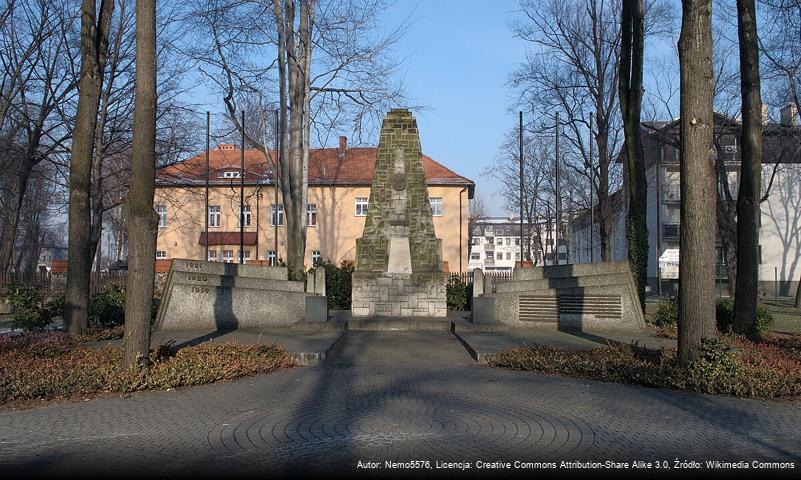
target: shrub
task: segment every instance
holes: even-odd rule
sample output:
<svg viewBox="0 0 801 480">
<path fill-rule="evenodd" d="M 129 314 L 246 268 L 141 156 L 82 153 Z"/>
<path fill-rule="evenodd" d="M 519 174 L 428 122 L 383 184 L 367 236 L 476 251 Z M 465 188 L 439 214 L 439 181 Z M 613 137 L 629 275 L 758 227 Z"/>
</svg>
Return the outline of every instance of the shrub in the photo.
<svg viewBox="0 0 801 480">
<path fill-rule="evenodd" d="M 124 324 L 125 296 L 125 283 L 115 283 L 110 285 L 109 289 L 105 292 L 90 298 L 88 310 L 88 316 L 89 326 L 96 328 L 104 328 L 118 326 Z"/>
<path fill-rule="evenodd" d="M 465 311 L 471 309 L 472 301 L 472 285 L 467 285 L 458 279 L 452 277 L 448 283 L 446 289 L 446 301 L 448 310 L 457 311 Z"/>
<path fill-rule="evenodd" d="M 686 367 L 676 366 L 676 349 L 649 350 L 635 345 L 624 345 L 588 350 L 556 349 L 551 347 L 531 346 L 513 348 L 503 352 L 489 362 L 493 366 L 550 374 L 558 374 L 597 380 L 694 391 L 698 392 L 760 398 L 801 397 L 801 335 L 790 338 L 771 338 L 759 343 L 750 341 L 743 337 L 727 335 L 718 338 L 704 341 L 700 358 Z"/>
<path fill-rule="evenodd" d="M 717 299 L 716 304 L 716 322 L 718 330 L 723 333 L 729 332 L 732 328 L 735 320 L 733 299 L 728 298 L 724 299 Z M 756 321 L 756 330 L 761 335 L 767 332 L 773 324 L 773 315 L 763 306 L 759 305 L 757 308 Z"/>
<path fill-rule="evenodd" d="M 328 308 L 331 310 L 350 310 L 352 302 L 352 274 L 355 268 L 355 262 L 347 260 L 343 260 L 338 267 L 329 261 L 323 262 L 317 266 L 325 268 L 326 280 L 326 292 L 328 300 Z"/>
<path fill-rule="evenodd" d="M 42 330 L 52 322 L 53 318 L 49 309 L 45 308 L 46 303 L 42 298 L 36 289 L 28 285 L 20 284 L 15 284 L 8 287 L 8 295 L 11 308 L 12 320 L 12 327 L 27 331 Z"/>
<path fill-rule="evenodd" d="M 656 310 L 652 316 L 650 322 L 658 327 L 669 327 L 677 325 L 678 317 L 678 298 L 674 297 L 661 301 L 658 305 Z M 716 301 L 716 325 L 719 332 L 724 333 L 728 333 L 734 323 L 734 303 L 732 298 L 718 298 Z M 757 320 L 756 329 L 761 336 L 768 331 L 773 323 L 773 317 L 769 310 L 762 306 L 757 306 Z"/>
<path fill-rule="evenodd" d="M 167 345 L 160 346 L 150 353 L 151 365 L 148 370 L 138 368 L 126 369 L 122 367 L 122 347 L 87 348 L 80 345 L 78 339 L 59 333 L 36 333 L 0 337 L 0 404 L 44 399 L 71 398 L 106 392 L 122 393 L 143 390 L 173 388 L 182 386 L 203 384 L 270 372 L 294 366 L 294 361 L 281 347 L 274 345 L 203 344 L 176 350 Z"/>
<path fill-rule="evenodd" d="M 661 301 L 658 305 L 656 310 L 651 318 L 651 323 L 657 326 L 677 325 L 678 315 L 678 301 L 677 297 L 674 297 Z"/>
</svg>

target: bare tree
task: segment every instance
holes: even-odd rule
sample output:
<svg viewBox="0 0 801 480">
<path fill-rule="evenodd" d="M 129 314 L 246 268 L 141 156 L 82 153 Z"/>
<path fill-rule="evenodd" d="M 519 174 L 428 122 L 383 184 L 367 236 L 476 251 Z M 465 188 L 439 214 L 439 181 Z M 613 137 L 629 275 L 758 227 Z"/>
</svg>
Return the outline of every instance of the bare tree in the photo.
<svg viewBox="0 0 801 480">
<path fill-rule="evenodd" d="M 619 101 L 624 125 L 628 190 L 628 220 L 626 225 L 628 245 L 628 256 L 641 306 L 645 309 L 645 286 L 647 279 L 648 247 L 647 208 L 647 185 L 645 175 L 645 165 L 640 134 L 640 124 L 643 90 L 644 38 L 644 0 L 623 0 L 621 12 L 621 51 L 619 67 Z"/>
<path fill-rule="evenodd" d="M 216 1 L 199 3 L 195 10 L 198 39 L 207 39 L 187 50 L 187 54 L 201 64 L 201 71 L 222 96 L 232 123 L 240 130 L 239 113 L 256 96 L 260 105 L 276 104 L 280 113 L 280 156 L 270 161 L 278 164 L 279 178 L 287 224 L 287 261 L 292 277 L 302 274 L 305 249 L 308 157 L 312 134 L 323 145 L 334 131 L 350 126 L 358 142 L 364 139 L 362 133 L 377 125 L 387 108 L 407 102 L 396 80 L 399 63 L 392 59 L 390 49 L 406 29 L 405 23 L 386 34 L 377 34 L 377 14 L 387 6 L 384 0 L 317 1 L 313 0 L 254 0 L 235 3 Z M 245 126 L 247 143 L 262 151 L 269 158 L 270 152 L 260 135 Z M 277 58 L 260 65 L 254 58 Z M 277 97 L 277 103 L 264 100 Z"/>
<path fill-rule="evenodd" d="M 2 232 L 0 236 L 0 271 L 6 271 L 10 266 L 15 244 L 20 211 L 32 171 L 37 164 L 63 150 L 71 132 L 66 131 L 60 114 L 66 103 L 74 93 L 77 85 L 77 73 L 73 71 L 75 49 L 71 47 L 73 26 L 77 16 L 69 3 L 56 0 L 39 0 L 31 2 L 18 2 L 9 0 L 0 11 L 0 43 L 0 61 L 4 69 L 0 72 L 0 130 L 6 149 L 3 155 L 2 187 L 3 191 Z"/>
<path fill-rule="evenodd" d="M 95 132 L 107 50 L 109 27 L 115 0 L 101 0 L 99 13 L 96 11 L 96 0 L 83 0 L 81 8 L 81 69 L 78 105 L 72 139 L 72 151 L 70 169 L 68 268 L 65 292 L 64 321 L 66 330 L 73 334 L 80 334 L 87 327 L 91 264 L 90 247 L 91 210 L 90 195 Z"/>
<path fill-rule="evenodd" d="M 125 332 L 123 354 L 123 365 L 128 368 L 135 365 L 147 366 L 149 360 L 150 326 L 154 280 L 155 249 L 158 218 L 153 206 L 155 188 L 157 76 L 156 63 L 156 0 L 136 0 L 136 65 L 133 158 L 133 172 L 128 203 L 128 213 L 129 255 L 125 310 Z"/>
<path fill-rule="evenodd" d="M 760 70 L 755 0 L 737 0 L 743 122 L 742 131 L 742 155 L 737 204 L 737 276 L 735 296 L 735 319 L 734 326 L 736 330 L 751 337 L 759 336 L 756 325 L 758 282 L 759 278 L 758 257 L 762 161 L 762 103 L 760 93 Z"/>
<path fill-rule="evenodd" d="M 714 163 L 716 154 L 713 144 L 714 119 L 713 114 L 712 30 L 711 25 L 712 0 L 684 0 L 679 48 L 681 80 L 680 86 L 681 170 L 680 249 L 682 253 L 679 280 L 678 360 L 684 365 L 700 357 L 702 341 L 715 336 L 714 271 L 715 217 L 713 208 L 716 196 Z"/>
</svg>

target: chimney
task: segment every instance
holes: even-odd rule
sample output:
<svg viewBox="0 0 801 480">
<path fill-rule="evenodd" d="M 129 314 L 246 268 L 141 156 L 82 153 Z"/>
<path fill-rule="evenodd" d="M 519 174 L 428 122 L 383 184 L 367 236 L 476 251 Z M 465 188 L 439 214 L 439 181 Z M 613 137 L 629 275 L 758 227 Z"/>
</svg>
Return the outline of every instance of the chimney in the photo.
<svg viewBox="0 0 801 480">
<path fill-rule="evenodd" d="M 347 149 L 347 137 L 345 136 L 339 136 L 339 143 L 338 156 L 341 161 L 344 158 L 346 149 Z"/>
<path fill-rule="evenodd" d="M 795 126 L 798 113 L 797 107 L 794 103 L 790 103 L 781 108 L 780 113 L 780 121 L 782 125 L 787 126 Z"/>
</svg>

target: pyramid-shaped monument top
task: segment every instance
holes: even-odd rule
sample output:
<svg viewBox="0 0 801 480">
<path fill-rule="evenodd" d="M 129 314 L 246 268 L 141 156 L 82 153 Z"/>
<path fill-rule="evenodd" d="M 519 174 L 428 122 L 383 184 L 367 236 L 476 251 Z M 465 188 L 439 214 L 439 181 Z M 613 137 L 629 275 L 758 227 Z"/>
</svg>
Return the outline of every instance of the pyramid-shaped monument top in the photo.
<svg viewBox="0 0 801 480">
<path fill-rule="evenodd" d="M 369 207 L 362 238 L 357 241 L 357 271 L 365 271 L 409 274 L 442 272 L 441 244 L 435 235 L 431 209 L 421 157 L 421 145 L 416 120 L 408 109 L 392 109 L 383 120 L 369 202 Z"/>
</svg>

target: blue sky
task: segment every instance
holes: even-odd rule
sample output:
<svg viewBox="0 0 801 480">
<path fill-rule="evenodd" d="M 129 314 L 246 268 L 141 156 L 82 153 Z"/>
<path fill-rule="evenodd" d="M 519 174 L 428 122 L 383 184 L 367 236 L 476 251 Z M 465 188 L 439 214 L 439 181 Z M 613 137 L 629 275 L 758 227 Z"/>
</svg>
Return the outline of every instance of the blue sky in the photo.
<svg viewBox="0 0 801 480">
<path fill-rule="evenodd" d="M 488 2 L 484 1 L 425 0 L 418 3 L 400 0 L 385 14 L 388 25 L 397 25 L 411 13 L 413 24 L 395 49 L 397 56 L 404 59 L 405 84 L 410 97 L 427 109 L 416 113 L 423 151 L 439 162 L 476 182 L 477 192 L 483 196 L 490 214 L 500 215 L 505 213 L 504 205 L 497 194 L 498 184 L 492 179 L 482 175 L 482 170 L 491 164 L 503 140 L 504 132 L 517 124 L 517 113 L 507 111 L 510 104 L 510 91 L 505 85 L 508 76 L 516 67 L 525 51 L 523 42 L 513 37 L 509 27 L 519 3 L 509 0 Z"/>
</svg>

